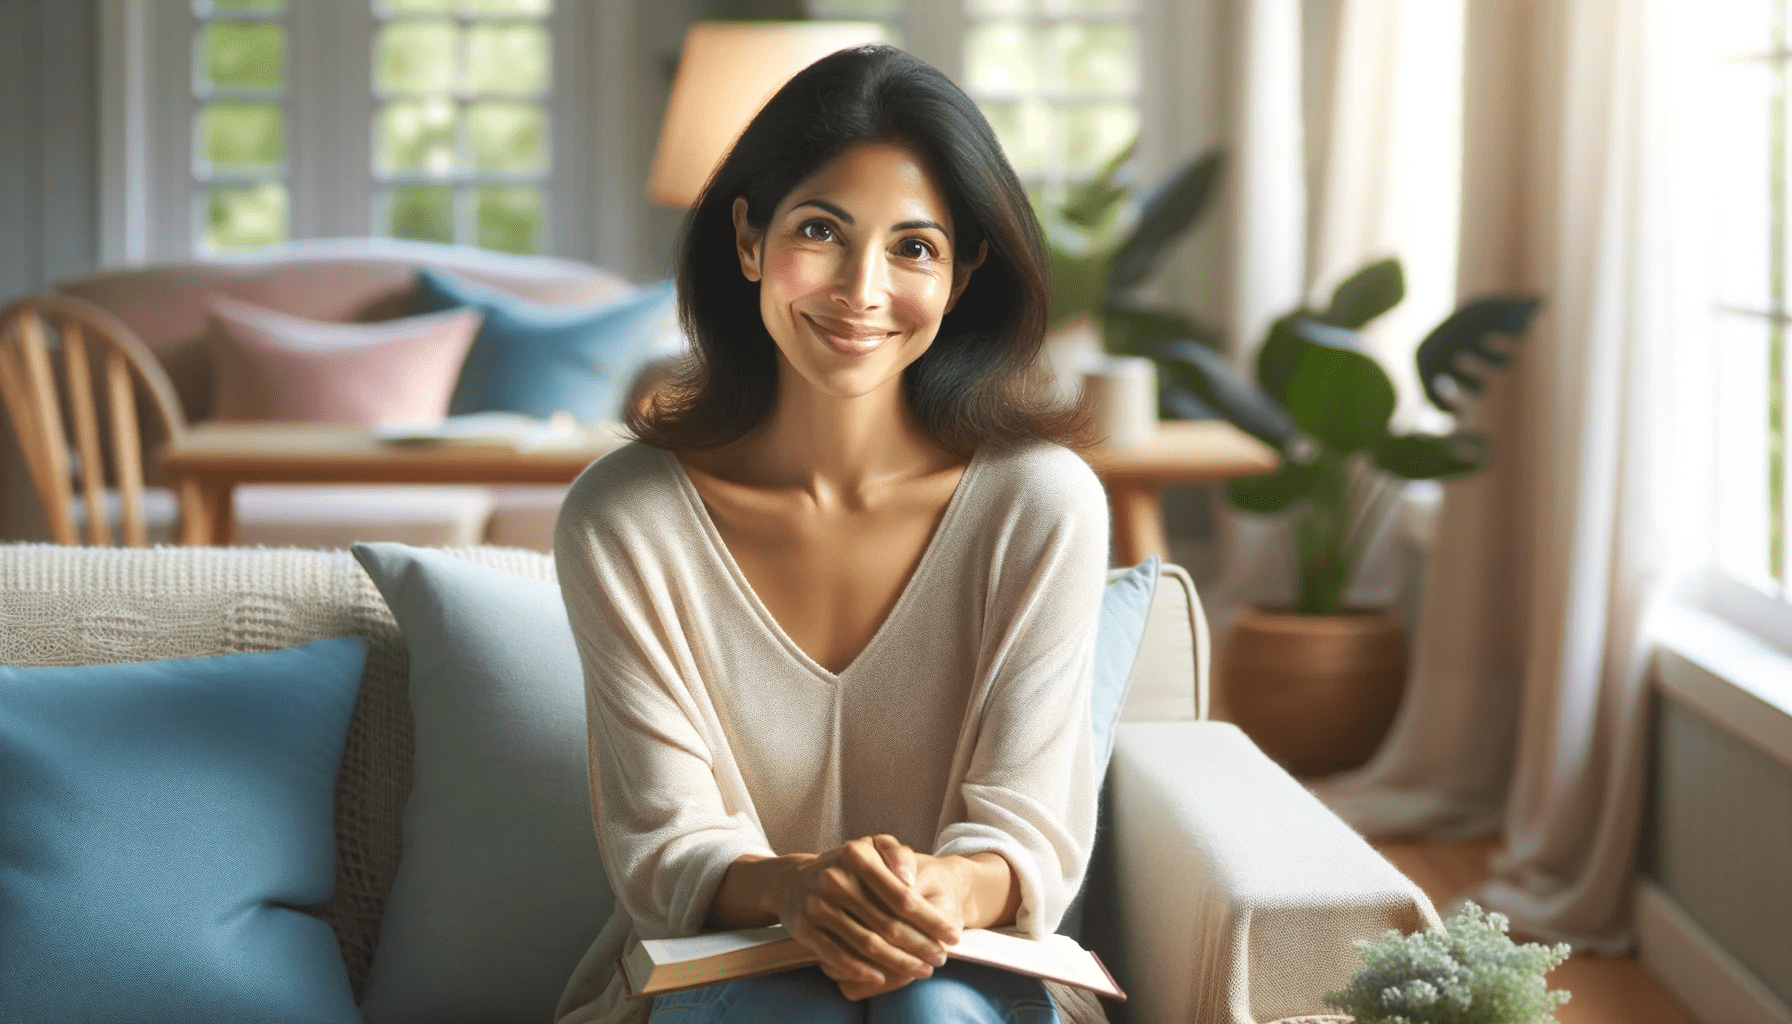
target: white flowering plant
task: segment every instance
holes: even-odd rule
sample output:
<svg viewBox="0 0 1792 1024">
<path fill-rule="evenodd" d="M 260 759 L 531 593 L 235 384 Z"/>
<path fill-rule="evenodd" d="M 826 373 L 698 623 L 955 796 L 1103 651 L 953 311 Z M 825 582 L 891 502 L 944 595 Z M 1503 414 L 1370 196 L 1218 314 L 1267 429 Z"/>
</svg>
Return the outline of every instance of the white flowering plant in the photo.
<svg viewBox="0 0 1792 1024">
<path fill-rule="evenodd" d="M 1559 1024 L 1552 1011 L 1569 1000 L 1569 992 L 1549 989 L 1543 976 L 1567 959 L 1571 951 L 1568 945 L 1515 944 L 1507 935 L 1508 919 L 1471 903 L 1446 923 L 1447 931 L 1405 935 L 1390 930 L 1381 942 L 1356 941 L 1355 948 L 1365 965 L 1344 990 L 1326 994 L 1326 1004 L 1353 1016 L 1357 1024 Z"/>
</svg>

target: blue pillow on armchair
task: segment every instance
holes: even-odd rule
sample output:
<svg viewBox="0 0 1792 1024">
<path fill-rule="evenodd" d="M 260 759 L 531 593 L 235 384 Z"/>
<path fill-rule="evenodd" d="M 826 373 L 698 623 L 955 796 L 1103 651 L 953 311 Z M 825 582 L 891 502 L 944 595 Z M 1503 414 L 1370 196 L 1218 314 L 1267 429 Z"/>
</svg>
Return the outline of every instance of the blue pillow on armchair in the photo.
<svg viewBox="0 0 1792 1024">
<path fill-rule="evenodd" d="M 418 271 L 413 300 L 414 312 L 422 314 L 460 307 L 477 308 L 485 318 L 465 358 L 449 404 L 450 415 L 506 410 L 542 418 L 564 409 L 581 422 L 618 419 L 631 382 L 645 360 L 650 346 L 671 312 L 675 292 L 671 281 L 644 286 L 599 307 L 549 307 L 427 267 Z"/>
<path fill-rule="evenodd" d="M 16 1024 L 128 1019 L 139 1024 L 360 1024 L 338 944 L 328 923 L 295 909 L 324 902 L 334 888 L 334 785 L 367 651 L 365 639 L 347 638 L 313 642 L 290 650 L 147 663 L 41 668 L 0 667 L 0 1019 Z"/>
</svg>

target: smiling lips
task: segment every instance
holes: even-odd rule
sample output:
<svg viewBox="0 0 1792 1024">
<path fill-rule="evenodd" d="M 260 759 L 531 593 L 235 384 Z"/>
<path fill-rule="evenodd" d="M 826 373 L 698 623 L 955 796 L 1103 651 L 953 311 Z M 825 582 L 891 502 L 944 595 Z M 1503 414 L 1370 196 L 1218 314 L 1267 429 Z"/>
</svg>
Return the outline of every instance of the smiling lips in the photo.
<svg viewBox="0 0 1792 1024">
<path fill-rule="evenodd" d="M 885 339 L 897 333 L 850 321 L 804 313 L 802 317 L 809 322 L 823 342 L 833 351 L 846 356 L 863 356 L 875 351 Z"/>
</svg>

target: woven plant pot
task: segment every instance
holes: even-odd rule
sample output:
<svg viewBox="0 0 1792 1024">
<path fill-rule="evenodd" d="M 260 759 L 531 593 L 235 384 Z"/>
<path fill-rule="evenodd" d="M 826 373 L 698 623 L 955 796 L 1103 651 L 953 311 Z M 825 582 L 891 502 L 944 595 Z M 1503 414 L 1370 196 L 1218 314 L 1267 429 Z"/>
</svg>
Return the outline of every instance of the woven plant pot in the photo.
<svg viewBox="0 0 1792 1024">
<path fill-rule="evenodd" d="M 1322 616 L 1246 608 L 1236 618 L 1220 653 L 1219 676 L 1227 717 L 1245 731 L 1270 757 L 1298 776 L 1313 777 L 1357 766 L 1369 758 L 1383 738 L 1400 703 L 1406 675 L 1407 639 L 1399 617 L 1384 611 Z"/>
</svg>

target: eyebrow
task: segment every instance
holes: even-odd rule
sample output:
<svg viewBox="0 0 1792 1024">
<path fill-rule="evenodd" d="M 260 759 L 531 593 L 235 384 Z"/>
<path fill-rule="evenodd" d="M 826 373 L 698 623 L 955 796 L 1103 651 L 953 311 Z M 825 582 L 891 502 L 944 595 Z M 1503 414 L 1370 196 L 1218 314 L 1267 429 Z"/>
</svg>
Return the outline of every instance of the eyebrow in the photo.
<svg viewBox="0 0 1792 1024">
<path fill-rule="evenodd" d="M 856 224 L 854 217 L 838 205 L 815 197 L 798 203 L 792 208 L 813 207 L 821 209 L 837 217 L 848 225 Z M 936 221 L 929 219 L 913 219 L 893 225 L 892 230 L 899 231 L 918 229 L 933 229 L 947 235 L 946 229 Z"/>
</svg>

